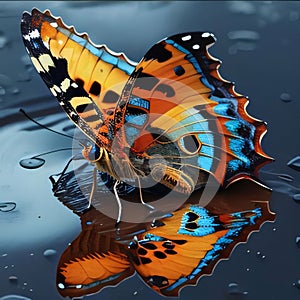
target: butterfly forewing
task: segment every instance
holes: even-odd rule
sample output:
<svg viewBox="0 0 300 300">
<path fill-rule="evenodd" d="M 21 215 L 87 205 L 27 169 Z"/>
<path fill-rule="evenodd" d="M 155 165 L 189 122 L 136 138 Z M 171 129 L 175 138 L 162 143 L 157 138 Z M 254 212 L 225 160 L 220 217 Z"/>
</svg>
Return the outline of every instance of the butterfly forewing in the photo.
<svg viewBox="0 0 300 300">
<path fill-rule="evenodd" d="M 70 118 L 92 141 L 100 146 L 107 144 L 108 142 L 103 136 L 99 135 L 99 129 L 107 116 L 106 114 L 107 110 L 114 110 L 117 101 L 124 85 L 134 68 L 134 63 L 129 61 L 124 55 L 115 53 L 107 49 L 104 45 L 95 47 L 85 34 L 79 35 L 73 28 L 69 28 L 64 25 L 62 21 L 51 16 L 50 12 L 46 11 L 43 13 L 35 9 L 30 13 L 24 13 L 21 25 L 22 34 L 25 45 L 34 65 L 52 93 L 58 99 L 60 104 Z"/>
<path fill-rule="evenodd" d="M 233 84 L 221 78 L 217 70 L 221 62 L 210 56 L 207 50 L 215 41 L 214 35 L 206 32 L 196 32 L 176 35 L 167 38 L 152 47 L 137 66 L 125 87 L 117 107 L 120 111 L 115 118 L 116 128 L 123 128 L 120 133 L 131 146 L 131 151 L 136 155 L 152 156 L 164 152 L 158 146 L 172 143 L 177 145 L 178 153 L 165 151 L 163 157 L 178 157 L 180 162 L 176 161 L 177 167 L 173 167 L 178 170 L 184 167 L 187 171 L 180 172 L 180 176 L 196 177 L 191 184 L 192 188 L 199 184 L 199 178 L 191 173 L 193 168 L 213 174 L 218 181 L 227 184 L 237 177 L 246 177 L 249 173 L 253 175 L 262 164 L 268 160 L 268 156 L 264 154 L 258 141 L 266 130 L 263 123 L 249 116 L 245 110 L 247 99 L 235 92 Z M 137 123 L 131 121 L 142 114 L 148 115 Z M 168 185 L 167 181 L 161 183 Z M 194 139 L 194 145 L 190 144 Z M 175 177 L 171 178 L 176 181 Z"/>
</svg>

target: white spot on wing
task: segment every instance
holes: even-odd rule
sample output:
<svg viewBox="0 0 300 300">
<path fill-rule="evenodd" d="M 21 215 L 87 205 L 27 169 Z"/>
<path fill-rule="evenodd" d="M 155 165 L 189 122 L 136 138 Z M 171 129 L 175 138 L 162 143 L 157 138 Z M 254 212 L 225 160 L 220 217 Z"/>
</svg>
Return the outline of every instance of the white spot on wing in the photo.
<svg viewBox="0 0 300 300">
<path fill-rule="evenodd" d="M 208 36 L 212 36 L 212 34 L 208 32 L 204 32 L 206 33 L 202 33 L 202 37 L 205 38 L 210 37 Z"/>
<path fill-rule="evenodd" d="M 68 78 L 66 78 L 62 81 L 61 86 L 61 90 L 64 92 L 66 92 L 69 87 L 70 87 L 70 79 Z"/>
<path fill-rule="evenodd" d="M 52 88 L 54 87 L 50 88 L 51 93 L 52 93 L 56 98 L 57 94 L 54 88 Z"/>
<path fill-rule="evenodd" d="M 77 88 L 78 88 L 78 86 L 74 81 L 71 85 L 72 87 Z"/>
<path fill-rule="evenodd" d="M 38 59 L 43 67 L 48 73 L 49 69 L 50 66 L 55 67 L 54 63 L 50 55 L 48 54 L 44 54 L 40 55 Z"/>
<path fill-rule="evenodd" d="M 188 36 L 185 36 L 181 38 L 183 42 L 184 41 L 187 41 L 191 39 L 191 35 L 186 35 Z"/>
<path fill-rule="evenodd" d="M 54 85 L 53 88 L 54 89 L 59 93 L 61 93 L 61 89 L 56 85 Z"/>
<path fill-rule="evenodd" d="M 191 47 L 195 50 L 196 50 L 200 49 L 200 45 L 196 44 Z"/>
<path fill-rule="evenodd" d="M 71 118 L 73 116 L 74 116 L 78 115 L 74 112 L 72 110 L 70 113 Z"/>
<path fill-rule="evenodd" d="M 49 49 L 49 43 L 45 41 L 43 41 L 44 46 L 48 49 Z"/>
<path fill-rule="evenodd" d="M 51 26 L 55 28 L 59 27 L 57 26 L 59 25 L 55 22 L 50 23 Z"/>
<path fill-rule="evenodd" d="M 28 35 L 23 35 L 23 38 L 28 41 L 30 41 L 30 36 Z"/>
<path fill-rule="evenodd" d="M 36 69 L 39 73 L 42 72 L 44 72 L 44 70 L 41 65 L 39 61 L 39 60 L 34 57 L 31 57 L 32 62 Z"/>
<path fill-rule="evenodd" d="M 36 29 L 30 32 L 26 35 L 23 35 L 23 38 L 28 41 L 32 40 L 30 39 L 38 38 L 40 37 L 40 33 L 39 33 L 38 29 Z"/>
<path fill-rule="evenodd" d="M 39 33 L 38 29 L 36 29 L 34 30 L 29 33 L 29 37 L 32 38 L 39 38 L 40 37 L 40 33 Z"/>
</svg>

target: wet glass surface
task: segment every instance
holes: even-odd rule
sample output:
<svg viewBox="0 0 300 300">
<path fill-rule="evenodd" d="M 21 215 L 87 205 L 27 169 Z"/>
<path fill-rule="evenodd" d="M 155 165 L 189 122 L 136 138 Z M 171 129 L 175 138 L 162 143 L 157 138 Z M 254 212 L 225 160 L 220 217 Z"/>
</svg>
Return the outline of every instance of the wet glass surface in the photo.
<svg viewBox="0 0 300 300">
<path fill-rule="evenodd" d="M 298 118 L 300 107 L 298 92 L 300 44 L 298 40 L 300 25 L 300 4 L 296 2 L 265 1 L 259 2 L 242 1 L 214 2 L 175 2 L 171 1 L 151 2 L 17 2 L 2 1 L 0 11 L 1 30 L 0 35 L 0 117 L 1 135 L 0 162 L 1 191 L 0 208 L 0 300 L 27 299 L 62 299 L 56 289 L 56 268 L 61 255 L 69 243 L 75 239 L 81 230 L 79 218 L 59 202 L 53 195 L 48 177 L 61 171 L 71 156 L 71 151 L 62 151 L 44 156 L 45 165 L 35 165 L 41 160 L 34 159 L 38 154 L 72 146 L 69 140 L 37 127 L 18 111 L 22 108 L 38 121 L 60 132 L 72 133 L 72 125 L 47 89 L 28 59 L 20 34 L 20 23 L 22 12 L 36 7 L 42 10 L 49 8 L 53 15 L 62 17 L 65 23 L 75 25 L 78 32 L 87 31 L 94 42 L 107 44 L 114 51 L 123 51 L 131 60 L 138 61 L 152 45 L 166 36 L 179 32 L 192 31 L 209 31 L 214 33 L 219 40 L 209 51 L 223 62 L 220 72 L 223 77 L 236 82 L 236 91 L 250 96 L 250 103 L 247 109 L 250 114 L 268 123 L 268 132 L 263 140 L 263 149 L 276 160 L 262 169 L 261 178 L 273 191 L 270 201 L 270 209 L 276 213 L 276 222 L 264 224 L 258 233 L 252 234 L 246 244 L 237 245 L 229 260 L 219 263 L 211 276 L 203 277 L 196 287 L 188 286 L 181 291 L 180 299 L 243 299 L 247 300 L 274 299 L 299 299 L 299 293 L 299 204 L 300 184 L 299 161 L 295 159 L 300 155 L 299 126 Z M 88 299 L 124 299 L 164 299 L 146 286 L 135 276 L 114 287 L 106 288 L 99 294 Z M 38 166 L 30 169 L 22 168 L 19 162 L 25 159 L 26 166 Z"/>
</svg>

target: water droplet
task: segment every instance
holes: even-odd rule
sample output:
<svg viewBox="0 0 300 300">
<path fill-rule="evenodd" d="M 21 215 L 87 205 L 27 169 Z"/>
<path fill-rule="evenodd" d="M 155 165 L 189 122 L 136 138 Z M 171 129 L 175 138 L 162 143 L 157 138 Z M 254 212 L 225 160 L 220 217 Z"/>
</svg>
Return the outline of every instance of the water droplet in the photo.
<svg viewBox="0 0 300 300">
<path fill-rule="evenodd" d="M 293 283 L 293 287 L 294 286 L 299 289 L 300 289 L 300 278 L 299 281 L 298 279 L 296 283 Z M 0 300 L 1 300 L 1 299 L 0 298 Z"/>
<path fill-rule="evenodd" d="M 31 298 L 23 297 L 25 296 L 16 295 L 10 294 L 12 295 L 6 295 L 2 297 L 0 297 L 0 300 L 32 300 Z"/>
<path fill-rule="evenodd" d="M 250 268 L 246 268 L 246 271 L 249 272 L 250 270 Z"/>
<path fill-rule="evenodd" d="M 287 164 L 289 167 L 297 171 L 300 171 L 300 156 L 296 156 L 296 157 L 290 160 Z"/>
<path fill-rule="evenodd" d="M 27 282 L 24 282 L 23 285 L 26 286 L 28 285 Z"/>
<path fill-rule="evenodd" d="M 18 74 L 17 77 L 17 81 L 22 82 L 26 82 L 31 81 L 32 78 L 31 77 L 29 73 L 27 72 L 22 72 Z"/>
<path fill-rule="evenodd" d="M 0 96 L 4 96 L 6 93 L 5 89 L 1 86 L 0 87 Z"/>
<path fill-rule="evenodd" d="M 30 169 L 35 169 L 40 167 L 45 164 L 45 160 L 40 158 L 31 158 L 27 159 L 22 159 L 19 163 L 23 168 Z"/>
<path fill-rule="evenodd" d="M 58 283 L 58 288 L 61 289 L 65 289 L 65 287 L 63 283 Z"/>
<path fill-rule="evenodd" d="M 9 212 L 15 209 L 16 207 L 16 203 L 12 202 L 0 202 L 0 211 L 3 212 Z"/>
<path fill-rule="evenodd" d="M 9 92 L 14 95 L 21 93 L 20 92 L 19 88 L 15 87 L 12 87 L 8 89 Z"/>
<path fill-rule="evenodd" d="M 275 232 L 276 230 L 275 226 L 272 230 Z"/>
<path fill-rule="evenodd" d="M 34 256 L 34 253 L 30 253 L 30 256 Z"/>
<path fill-rule="evenodd" d="M 135 296 L 139 293 L 136 291 L 132 294 Z"/>
<path fill-rule="evenodd" d="M 51 257 L 55 255 L 56 255 L 57 251 L 53 249 L 49 249 L 45 250 L 43 254 L 45 258 L 46 257 Z"/>
<path fill-rule="evenodd" d="M 249 1 L 228 1 L 228 6 L 230 11 L 234 13 L 249 15 L 254 14 L 256 10 L 254 4 Z"/>
<path fill-rule="evenodd" d="M 9 254 L 5 253 L 1 255 L 3 256 L 1 257 L 4 257 L 9 256 L 7 255 Z"/>
<path fill-rule="evenodd" d="M 282 101 L 287 103 L 292 101 L 291 98 L 290 94 L 289 94 L 285 92 L 280 95 L 280 100 L 282 100 Z"/>
<path fill-rule="evenodd" d="M 9 276 L 9 281 L 14 284 L 17 284 L 18 280 L 18 277 L 13 275 L 11 276 Z"/>
<path fill-rule="evenodd" d="M 5 266 L 4 269 L 8 269 L 8 266 Z"/>
<path fill-rule="evenodd" d="M 300 204 L 300 194 L 296 194 L 294 195 L 293 196 L 293 200 Z"/>
<path fill-rule="evenodd" d="M 8 40 L 4 33 L 1 31 L 0 32 L 0 49 L 4 48 L 8 43 Z"/>
<path fill-rule="evenodd" d="M 256 41 L 260 39 L 260 37 L 259 33 L 254 31 L 248 30 L 235 30 L 237 31 L 232 31 L 228 32 L 228 37 L 230 40 L 234 40 L 251 41 Z"/>
<path fill-rule="evenodd" d="M 267 257 L 259 251 L 257 251 L 256 256 L 261 259 L 265 259 Z"/>
<path fill-rule="evenodd" d="M 249 253 L 251 252 L 248 248 L 246 252 Z"/>
<path fill-rule="evenodd" d="M 231 294 L 239 294 L 240 292 L 239 287 L 237 283 L 229 283 L 228 286 L 228 293 Z"/>
<path fill-rule="evenodd" d="M 278 176 L 279 178 L 288 182 L 290 182 L 294 181 L 294 179 L 291 175 L 285 174 L 279 174 Z"/>
<path fill-rule="evenodd" d="M 300 236 L 296 237 L 295 241 L 297 246 L 298 246 L 299 249 L 300 247 Z"/>
<path fill-rule="evenodd" d="M 31 66 L 32 64 L 30 57 L 28 54 L 25 54 L 21 56 L 21 60 L 24 65 L 27 66 Z"/>
</svg>

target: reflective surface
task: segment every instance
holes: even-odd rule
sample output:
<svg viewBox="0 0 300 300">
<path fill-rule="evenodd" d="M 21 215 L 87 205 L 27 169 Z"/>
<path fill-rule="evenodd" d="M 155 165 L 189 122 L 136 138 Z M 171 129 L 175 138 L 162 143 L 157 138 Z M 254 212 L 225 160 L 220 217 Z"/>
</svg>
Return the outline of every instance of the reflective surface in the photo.
<svg viewBox="0 0 300 300">
<path fill-rule="evenodd" d="M 262 179 L 274 189 L 270 202 L 271 210 L 277 213 L 276 223 L 265 223 L 259 233 L 252 234 L 246 244 L 240 245 L 234 250 L 229 261 L 222 262 L 216 267 L 213 276 L 203 277 L 196 287 L 187 287 L 181 292 L 180 300 L 198 296 L 204 299 L 299 299 L 299 269 L 297 263 L 300 254 L 296 242 L 299 231 L 298 224 L 300 209 L 296 196 L 299 192 L 300 175 L 298 170 L 286 165 L 290 160 L 299 155 L 298 116 L 300 108 L 297 89 L 299 76 L 298 56 L 300 45 L 298 41 L 300 8 L 297 2 L 201 2 L 164 2 L 63 2 L 44 3 L 40 2 L 1 2 L 0 62 L 1 72 L 0 80 L 1 168 L 1 208 L 8 202 L 16 203 L 16 208 L 9 211 L 0 211 L 0 260 L 1 296 L 17 294 L 32 299 L 60 299 L 55 286 L 56 265 L 65 248 L 80 232 L 80 223 L 78 218 L 56 200 L 51 191 L 49 176 L 61 171 L 70 157 L 69 152 L 59 152 L 43 157 L 46 161 L 44 166 L 33 170 L 23 169 L 19 164 L 20 160 L 30 158 L 40 153 L 71 146 L 68 140 L 40 129 L 26 119 L 18 112 L 21 107 L 41 122 L 59 131 L 68 130 L 71 125 L 31 66 L 21 39 L 19 26 L 22 12 L 35 6 L 42 10 L 49 7 L 54 15 L 61 15 L 67 24 L 75 24 L 78 31 L 87 31 L 93 41 L 107 44 L 114 51 L 124 51 L 133 61 L 138 61 L 152 44 L 164 37 L 179 32 L 195 30 L 207 30 L 215 33 L 218 39 L 211 53 L 222 60 L 221 74 L 227 79 L 235 79 L 238 92 L 249 95 L 250 99 L 248 110 L 250 114 L 268 122 L 268 132 L 263 141 L 263 147 L 268 154 L 275 158 L 275 162 L 262 169 Z M 147 288 L 137 277 L 132 277 L 115 288 L 108 288 L 88 299 L 118 299 L 121 293 L 124 299 L 163 299 Z M 44 251 L 54 249 L 56 254 L 44 256 Z"/>
</svg>

